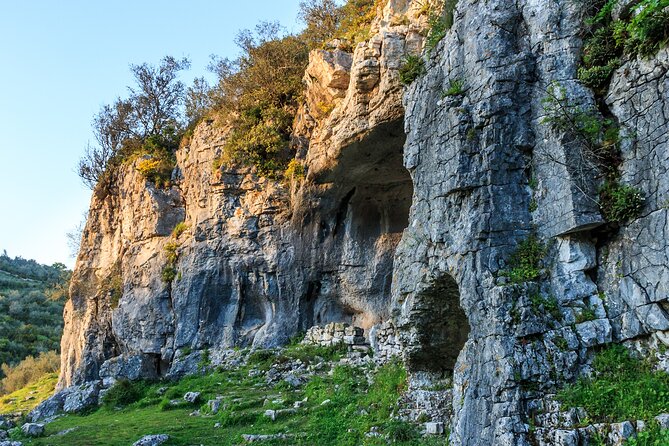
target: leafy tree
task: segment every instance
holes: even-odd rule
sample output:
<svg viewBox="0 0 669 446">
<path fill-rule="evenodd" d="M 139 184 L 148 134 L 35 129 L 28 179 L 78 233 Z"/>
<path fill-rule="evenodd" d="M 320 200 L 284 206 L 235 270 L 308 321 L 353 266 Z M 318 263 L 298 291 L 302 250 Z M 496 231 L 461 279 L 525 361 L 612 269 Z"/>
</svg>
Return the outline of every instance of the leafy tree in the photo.
<svg viewBox="0 0 669 446">
<path fill-rule="evenodd" d="M 302 0 L 299 5 L 299 9 L 298 18 L 307 25 L 305 29 L 302 33 L 302 36 L 311 48 L 320 46 L 327 41 L 333 38 L 339 29 L 341 21 L 343 17 L 343 11 L 336 1 L 332 0 Z"/>
<path fill-rule="evenodd" d="M 224 146 L 224 154 L 221 161 L 227 164 L 254 165 L 260 174 L 270 176 L 285 168 L 290 158 L 289 143 L 293 121 L 302 92 L 302 77 L 308 61 L 308 47 L 302 39 L 293 35 L 286 35 L 277 23 L 264 22 L 258 25 L 254 31 L 244 30 L 237 35 L 236 43 L 242 51 L 237 59 L 213 59 L 211 68 L 218 75 L 219 81 L 212 93 L 213 105 L 230 125 L 232 130 Z"/>
<path fill-rule="evenodd" d="M 180 60 L 168 56 L 163 58 L 159 66 L 155 67 L 148 64 L 130 65 L 136 85 L 128 88 L 130 96 L 126 99 L 118 98 L 113 104 L 103 106 L 93 120 L 93 130 L 97 144 L 88 146 L 78 165 L 78 173 L 86 185 L 94 189 L 101 182 L 107 191 L 113 184 L 117 170 L 121 163 L 131 155 L 142 151 L 147 140 L 151 138 L 163 140 L 168 139 L 177 141 L 184 126 L 183 119 L 183 106 L 185 98 L 186 87 L 178 78 L 178 72 L 189 68 L 190 62 L 185 58 Z"/>
</svg>

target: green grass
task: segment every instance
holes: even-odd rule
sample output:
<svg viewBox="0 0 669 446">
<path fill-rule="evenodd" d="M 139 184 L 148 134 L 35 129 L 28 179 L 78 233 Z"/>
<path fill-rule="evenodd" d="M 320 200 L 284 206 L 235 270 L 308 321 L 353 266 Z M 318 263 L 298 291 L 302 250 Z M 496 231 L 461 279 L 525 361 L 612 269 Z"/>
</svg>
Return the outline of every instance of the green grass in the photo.
<svg viewBox="0 0 669 446">
<path fill-rule="evenodd" d="M 262 443 L 276 445 L 386 445 L 389 439 L 396 445 L 447 445 L 446 437 L 421 438 L 415 425 L 389 418 L 396 408 L 400 393 L 406 388 L 406 372 L 400 363 L 391 363 L 371 372 L 348 366 L 336 365 L 330 374 L 324 373 L 315 377 L 301 389 L 294 389 L 284 385 L 268 386 L 262 377 L 249 377 L 249 370 L 258 366 L 257 362 L 234 370 L 217 370 L 204 375 L 187 377 L 177 382 L 117 384 L 113 403 L 106 404 L 86 415 L 70 415 L 62 417 L 47 425 L 45 437 L 34 439 L 23 438 L 17 430 L 11 434 L 26 445 L 76 446 L 95 445 L 127 445 L 148 434 L 168 434 L 171 438 L 165 445 L 230 445 L 242 443 L 241 434 L 262 434 L 285 433 L 296 435 L 288 439 Z M 286 352 L 258 351 L 256 357 L 263 364 L 271 359 L 276 362 L 293 355 L 305 355 L 303 346 L 292 345 Z M 294 402 L 306 399 L 306 403 L 294 414 L 286 414 L 273 422 L 263 415 L 266 409 L 292 408 Z M 200 401 L 194 404 L 182 403 L 175 407 L 170 405 L 168 401 L 179 399 L 188 391 L 202 391 Z M 217 397 L 221 398 L 221 411 L 215 415 L 208 414 L 207 401 Z M 370 439 L 364 435 L 375 426 L 383 437 Z M 71 428 L 77 429 L 60 436 L 55 434 Z M 196 409 L 201 410 L 202 416 L 189 416 Z M 373 373 L 373 382 L 368 382 L 367 373 Z M 332 349 L 331 354 L 336 358 L 338 354 L 336 349 Z M 157 390 L 166 386 L 161 395 Z M 221 427 L 213 428 L 219 422 Z"/>
<path fill-rule="evenodd" d="M 53 394 L 58 378 L 58 373 L 50 373 L 35 382 L 31 383 L 25 387 L 14 392 L 0 397 L 0 414 L 14 414 L 18 413 L 23 414 L 28 412 L 44 400 Z"/>
<path fill-rule="evenodd" d="M 593 361 L 594 377 L 582 379 L 558 392 L 558 399 L 567 408 L 582 407 L 587 411 L 589 418 L 588 422 L 621 422 L 627 420 L 644 420 L 649 421 L 659 414 L 669 412 L 669 373 L 653 370 L 650 361 L 633 358 L 624 346 L 616 345 L 599 352 Z"/>
</svg>

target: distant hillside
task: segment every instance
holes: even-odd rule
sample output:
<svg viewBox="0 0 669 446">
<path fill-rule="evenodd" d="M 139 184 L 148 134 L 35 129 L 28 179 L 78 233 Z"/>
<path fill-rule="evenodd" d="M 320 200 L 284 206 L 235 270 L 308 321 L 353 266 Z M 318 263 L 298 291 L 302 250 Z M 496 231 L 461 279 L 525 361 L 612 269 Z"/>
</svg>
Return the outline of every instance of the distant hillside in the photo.
<svg viewBox="0 0 669 446">
<path fill-rule="evenodd" d="M 54 289 L 63 289 L 70 273 L 63 264 L 57 263 L 51 266 L 43 265 L 31 260 L 27 260 L 20 257 L 10 258 L 5 252 L 0 258 L 0 364 L 14 365 L 29 355 L 35 356 L 42 352 L 53 350 L 58 351 L 63 324 L 62 315 L 65 293 L 54 293 Z"/>
</svg>

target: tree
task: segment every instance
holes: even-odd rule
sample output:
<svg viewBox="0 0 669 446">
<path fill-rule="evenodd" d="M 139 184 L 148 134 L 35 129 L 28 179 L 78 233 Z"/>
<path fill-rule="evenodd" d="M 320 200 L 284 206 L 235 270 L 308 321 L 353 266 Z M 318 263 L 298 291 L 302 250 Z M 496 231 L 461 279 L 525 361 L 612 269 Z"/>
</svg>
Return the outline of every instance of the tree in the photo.
<svg viewBox="0 0 669 446">
<path fill-rule="evenodd" d="M 159 66 L 155 67 L 148 64 L 130 65 L 136 85 L 128 88 L 130 94 L 128 99 L 118 98 L 113 104 L 103 106 L 93 120 L 93 131 L 97 144 L 87 146 L 84 156 L 80 159 L 77 170 L 84 183 L 92 189 L 99 183 L 104 182 L 106 187 L 114 183 L 116 170 L 125 158 L 139 150 L 148 139 L 154 137 L 163 138 L 167 135 L 176 138 L 184 127 L 183 116 L 183 106 L 186 86 L 178 79 L 178 72 L 190 68 L 190 61 L 186 58 L 178 60 L 170 56 L 163 58 Z"/>
<path fill-rule="evenodd" d="M 185 109 L 187 121 L 189 126 L 193 126 L 211 110 L 213 103 L 211 92 L 211 88 L 204 77 L 194 79 L 192 86 L 187 89 L 185 101 Z"/>
<path fill-rule="evenodd" d="M 260 174 L 270 176 L 285 168 L 290 157 L 288 149 L 293 120 L 302 94 L 302 77 L 308 61 L 309 48 L 299 36 L 285 35 L 277 23 L 265 22 L 258 25 L 254 32 L 246 30 L 239 33 L 236 42 L 242 53 L 236 60 L 216 59 L 212 61 L 211 69 L 218 74 L 219 82 L 212 94 L 215 107 L 233 128 L 225 142 L 222 163 L 254 165 Z"/>
<path fill-rule="evenodd" d="M 342 9 L 335 0 L 302 0 L 299 5 L 299 9 L 298 18 L 307 25 L 302 35 L 312 49 L 319 46 L 334 37 L 338 30 L 343 16 Z"/>
</svg>

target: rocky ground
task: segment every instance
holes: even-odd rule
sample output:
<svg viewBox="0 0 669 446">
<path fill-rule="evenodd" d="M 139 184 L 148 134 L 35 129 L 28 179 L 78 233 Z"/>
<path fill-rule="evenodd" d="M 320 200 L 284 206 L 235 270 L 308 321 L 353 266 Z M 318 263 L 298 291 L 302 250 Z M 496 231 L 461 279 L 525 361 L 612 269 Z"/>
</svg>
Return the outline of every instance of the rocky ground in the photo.
<svg viewBox="0 0 669 446">
<path fill-rule="evenodd" d="M 2 446 L 36 445 L 230 445 L 253 443 L 281 445 L 310 444 L 354 445 L 363 444 L 443 445 L 448 443 L 443 423 L 421 420 L 410 422 L 398 405 L 402 393 L 408 389 L 405 368 L 395 360 L 379 366 L 371 355 L 340 342 L 330 346 L 294 343 L 285 348 L 266 350 L 232 350 L 215 366 L 206 358 L 200 362 L 201 372 L 177 381 L 118 381 L 110 388 L 101 392 L 99 403 L 74 414 L 49 416 L 39 421 L 40 408 L 31 415 L 37 422 L 27 422 L 31 417 L 2 422 Z"/>
</svg>

